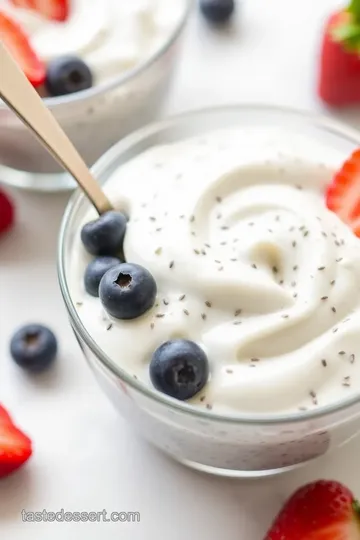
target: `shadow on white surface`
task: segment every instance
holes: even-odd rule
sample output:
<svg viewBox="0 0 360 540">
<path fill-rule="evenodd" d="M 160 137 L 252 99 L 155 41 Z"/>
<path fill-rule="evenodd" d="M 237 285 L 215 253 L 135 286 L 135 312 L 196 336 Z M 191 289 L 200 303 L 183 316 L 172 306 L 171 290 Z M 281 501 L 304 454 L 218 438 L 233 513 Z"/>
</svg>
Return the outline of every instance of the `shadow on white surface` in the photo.
<svg viewBox="0 0 360 540">
<path fill-rule="evenodd" d="M 11 520 L 18 520 L 20 517 L 20 510 L 29 506 L 33 493 L 32 489 L 33 481 L 31 470 L 30 462 L 20 470 L 1 480 L 0 485 L 0 522 Z"/>
</svg>

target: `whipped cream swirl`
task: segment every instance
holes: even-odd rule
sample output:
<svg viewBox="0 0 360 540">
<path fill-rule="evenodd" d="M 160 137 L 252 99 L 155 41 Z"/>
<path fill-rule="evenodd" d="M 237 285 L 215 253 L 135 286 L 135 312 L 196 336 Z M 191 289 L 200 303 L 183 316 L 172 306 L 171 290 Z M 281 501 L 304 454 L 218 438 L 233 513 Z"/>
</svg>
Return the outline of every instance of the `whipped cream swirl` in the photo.
<svg viewBox="0 0 360 540">
<path fill-rule="evenodd" d="M 360 241 L 344 223 L 325 207 L 323 189 L 342 158 L 318 143 L 281 130 L 267 129 L 249 129 L 234 131 L 222 131 L 175 144 L 152 149 L 118 170 L 105 187 L 116 207 L 124 209 L 130 217 L 125 242 L 126 259 L 144 266 L 154 274 L 158 287 L 157 305 L 141 319 L 128 322 L 114 320 L 109 332 L 109 320 L 98 299 L 91 298 L 84 292 L 82 281 L 88 259 L 79 240 L 71 262 L 73 303 L 80 302 L 79 314 L 90 333 L 109 356 L 125 369 L 150 386 L 148 367 L 153 351 L 163 342 L 176 336 L 191 339 L 204 348 L 210 363 L 211 377 L 205 389 L 192 401 L 195 405 L 222 412 L 277 412 L 317 407 L 339 401 L 360 390 Z M 94 217 L 90 211 L 84 222 Z"/>
<path fill-rule="evenodd" d="M 41 58 L 46 62 L 54 58 L 69 54 L 75 54 L 83 59 L 92 70 L 97 84 L 116 76 L 133 68 L 148 58 L 165 43 L 175 28 L 183 13 L 186 6 L 185 0 L 72 0 L 69 19 L 61 23 L 48 21 L 31 11 L 14 7 L 9 0 L 0 0 L 0 7 L 12 15 L 23 27 L 30 37 L 33 46 Z"/>
</svg>

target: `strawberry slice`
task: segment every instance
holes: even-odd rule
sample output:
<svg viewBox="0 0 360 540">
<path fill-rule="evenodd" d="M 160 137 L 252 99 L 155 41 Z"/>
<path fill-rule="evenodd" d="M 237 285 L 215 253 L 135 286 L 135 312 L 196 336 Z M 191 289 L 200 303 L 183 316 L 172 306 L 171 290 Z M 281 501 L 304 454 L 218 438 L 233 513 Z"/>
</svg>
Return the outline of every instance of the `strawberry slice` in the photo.
<svg viewBox="0 0 360 540">
<path fill-rule="evenodd" d="M 0 40 L 3 42 L 19 65 L 30 82 L 36 87 L 41 85 L 44 83 L 46 76 L 46 68 L 44 63 L 39 58 L 31 46 L 29 39 L 19 24 L 4 12 L 0 11 Z"/>
<path fill-rule="evenodd" d="M 350 490 L 339 482 L 321 480 L 316 482 L 306 485 L 295 492 L 286 503 L 267 534 L 264 540 L 360 540 L 360 507 Z"/>
<path fill-rule="evenodd" d="M 356 236 L 360 237 L 360 149 L 357 149 L 350 157 L 336 174 L 333 179 L 332 183 L 327 187 L 326 196 L 326 204 L 328 208 L 337 214 L 342 221 L 349 225 Z"/>
<path fill-rule="evenodd" d="M 11 0 L 11 2 L 14 6 L 29 9 L 34 10 L 39 13 L 43 17 L 54 21 L 63 22 L 67 20 L 69 15 L 70 9 L 70 0 Z"/>
<path fill-rule="evenodd" d="M 30 457 L 32 453 L 32 444 L 30 439 L 14 425 L 10 416 L 4 407 L 0 405 L 0 478 L 8 475 L 22 466 Z"/>
</svg>

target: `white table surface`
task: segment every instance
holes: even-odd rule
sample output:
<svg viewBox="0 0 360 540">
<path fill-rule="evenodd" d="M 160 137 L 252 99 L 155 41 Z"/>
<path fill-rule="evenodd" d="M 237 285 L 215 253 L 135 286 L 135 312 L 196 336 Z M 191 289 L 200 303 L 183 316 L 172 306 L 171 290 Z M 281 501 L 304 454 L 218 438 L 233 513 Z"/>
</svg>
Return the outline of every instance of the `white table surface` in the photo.
<svg viewBox="0 0 360 540">
<path fill-rule="evenodd" d="M 18 213 L 17 227 L 0 242 L 0 397 L 35 441 L 34 457 L 24 470 L 0 482 L 0 537 L 9 540 L 97 540 L 102 535 L 107 540 L 199 539 L 204 540 L 261 540 L 270 521 L 287 495 L 302 482 L 321 477 L 334 478 L 343 481 L 360 494 L 360 470 L 358 464 L 360 440 L 356 440 L 340 451 L 294 473 L 261 481 L 232 481 L 205 476 L 186 469 L 168 460 L 137 437 L 114 410 L 97 386 L 82 357 L 69 326 L 58 288 L 55 264 L 58 225 L 67 199 L 66 195 L 40 195 L 13 191 Z M 323 18 L 340 3 L 334 0 L 248 0 L 239 16 L 239 23 L 229 36 L 210 31 L 196 16 L 191 22 L 179 74 L 168 108 L 171 112 L 208 105 L 232 102 L 255 102 L 283 104 L 313 110 L 321 110 L 314 91 L 318 45 Z M 42 321 L 52 326 L 58 335 L 61 349 L 56 369 L 35 381 L 18 371 L 8 356 L 9 339 L 15 327 L 29 321 Z M 139 511 L 142 522 L 133 524 L 99 523 L 22 523 L 20 513 L 23 508 L 29 511 L 57 511 L 63 508 L 69 511 Z"/>
</svg>

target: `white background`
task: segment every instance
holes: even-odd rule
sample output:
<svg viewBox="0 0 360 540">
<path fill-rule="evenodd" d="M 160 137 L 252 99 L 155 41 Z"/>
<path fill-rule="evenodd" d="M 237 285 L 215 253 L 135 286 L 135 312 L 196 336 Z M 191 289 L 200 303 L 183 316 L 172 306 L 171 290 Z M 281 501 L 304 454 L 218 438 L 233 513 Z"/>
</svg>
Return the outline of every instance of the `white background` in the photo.
<svg viewBox="0 0 360 540">
<path fill-rule="evenodd" d="M 9 540 L 97 540 L 101 536 L 107 540 L 197 539 L 202 540 L 261 540 L 270 521 L 292 490 L 303 482 L 320 477 L 335 478 L 345 482 L 360 495 L 360 470 L 358 464 L 360 440 L 355 441 L 337 453 L 292 474 L 263 481 L 231 481 L 204 476 L 186 469 L 168 460 L 137 437 L 112 408 L 98 388 L 83 359 L 69 327 L 57 283 L 55 261 L 58 225 L 68 196 L 62 195 L 50 196 L 13 192 L 17 204 L 18 220 L 16 228 L 0 242 L 0 397 L 34 440 L 35 451 L 32 459 L 22 471 L 0 482 L 0 537 Z M 219 34 L 209 30 L 199 17 L 194 16 L 189 29 L 178 77 L 168 108 L 170 112 L 214 104 L 233 102 L 255 102 L 284 104 L 317 111 L 322 110 L 315 93 L 318 48 L 323 20 L 340 2 L 333 0 L 248 0 L 238 14 L 238 22 L 230 34 Z M 16 326 L 29 321 L 45 322 L 55 330 L 59 338 L 61 349 L 56 368 L 47 375 L 34 380 L 19 372 L 8 357 L 8 341 Z M 141 524 L 34 524 L 21 522 L 20 511 L 24 508 L 29 511 L 49 510 L 140 511 Z"/>
</svg>

